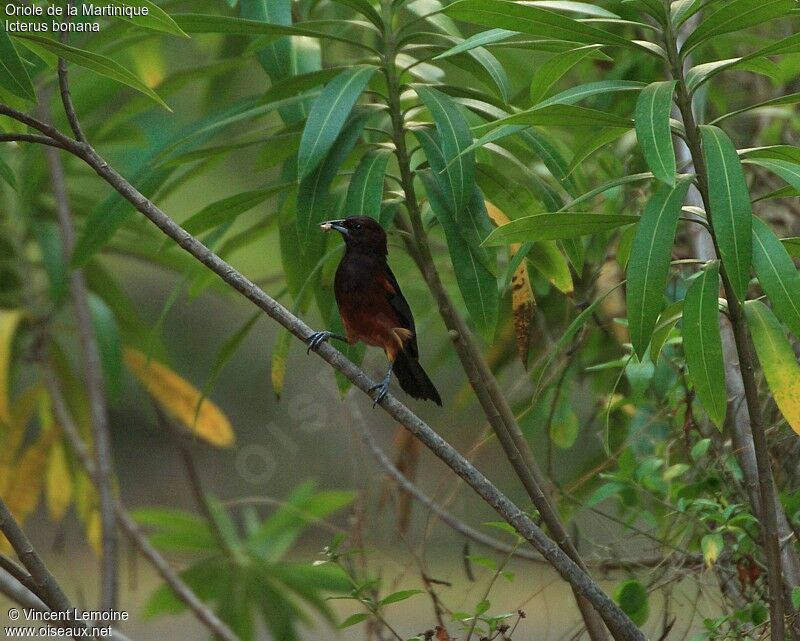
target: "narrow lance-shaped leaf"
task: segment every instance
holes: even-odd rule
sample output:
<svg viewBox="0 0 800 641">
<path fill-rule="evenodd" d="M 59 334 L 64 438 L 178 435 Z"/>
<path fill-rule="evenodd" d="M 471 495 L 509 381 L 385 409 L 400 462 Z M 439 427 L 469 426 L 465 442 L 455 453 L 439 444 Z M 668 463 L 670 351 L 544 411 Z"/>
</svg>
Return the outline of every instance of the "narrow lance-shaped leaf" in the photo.
<svg viewBox="0 0 800 641">
<path fill-rule="evenodd" d="M 753 164 L 760 165 L 785 181 L 795 189 L 800 190 L 800 162 L 795 162 L 779 159 L 757 158 L 749 161 Z M 795 152 L 800 152 L 800 148 L 792 147 Z"/>
<path fill-rule="evenodd" d="M 627 292 L 628 317 L 631 341 L 639 358 L 643 359 L 664 301 L 664 292 L 668 275 L 671 252 L 678 220 L 686 193 L 690 183 L 687 179 L 672 187 L 663 184 L 651 197 L 636 229 L 627 270 L 628 277 Z"/>
<path fill-rule="evenodd" d="M 676 81 L 655 82 L 644 89 L 637 100 L 634 121 L 638 140 L 646 162 L 656 178 L 670 185 L 674 185 L 676 177 L 676 162 L 670 126 L 672 99 Z"/>
<path fill-rule="evenodd" d="M 743 299 L 749 282 L 752 253 L 752 210 L 749 192 L 739 158 L 733 143 L 721 129 L 711 126 L 700 126 L 707 171 L 712 223 L 722 261 L 737 297 Z"/>
<path fill-rule="evenodd" d="M 497 315 L 498 298 L 497 279 L 481 262 L 475 255 L 460 232 L 437 181 L 429 169 L 419 173 L 424 185 L 432 209 L 444 231 L 457 282 L 468 311 L 473 321 L 485 336 L 491 336 L 494 332 Z"/>
<path fill-rule="evenodd" d="M 345 216 L 360 215 L 369 216 L 377 220 L 380 216 L 386 168 L 392 152 L 387 149 L 378 149 L 370 152 L 364 156 L 351 180 L 348 190 L 345 206 Z"/>
<path fill-rule="evenodd" d="M 703 17 L 698 26 L 689 36 L 684 43 L 682 51 L 687 53 L 710 38 L 715 36 L 753 26 L 781 16 L 791 11 L 795 4 L 794 0 L 763 0 L 756 2 L 752 0 L 734 0 L 719 3 L 717 10 Z"/>
<path fill-rule="evenodd" d="M 528 356 L 530 345 L 532 322 L 536 307 L 536 302 L 525 261 L 523 259 L 515 270 L 511 279 L 512 309 L 516 341 L 518 353 L 523 364 L 527 370 Z M 506 224 L 511 221 L 506 214 L 492 203 L 487 201 L 486 206 L 489 217 L 498 225 Z M 521 248 L 521 244 L 515 243 L 510 246 L 510 257 L 514 256 Z"/>
<path fill-rule="evenodd" d="M 685 298 L 683 312 L 683 344 L 688 373 L 698 398 L 714 424 L 721 428 L 725 418 L 727 403 L 724 368 L 719 323 L 718 293 L 719 289 L 719 263 L 715 260 L 705 268 L 689 287 Z"/>
<path fill-rule="evenodd" d="M 756 351 L 768 385 L 778 408 L 793 430 L 800 435 L 800 369 L 794 352 L 778 320 L 769 308 L 759 301 L 754 300 L 745 302 L 744 309 Z"/>
<path fill-rule="evenodd" d="M 538 7 L 518 4 L 501 0 L 459 0 L 447 6 L 445 12 L 452 17 L 469 22 L 496 28 L 508 29 L 537 36 L 580 43 L 617 45 L 628 48 L 637 46 L 632 41 L 565 16 L 561 14 Z"/>
<path fill-rule="evenodd" d="M 127 6 L 143 7 L 147 9 L 147 12 L 128 18 L 124 18 L 136 25 L 145 28 L 186 38 L 189 37 L 175 22 L 166 12 L 157 5 L 149 0 L 111 0 L 111 3 L 120 6 Z"/>
<path fill-rule="evenodd" d="M 571 69 L 581 61 L 598 49 L 601 45 L 588 45 L 555 55 L 540 66 L 534 70 L 530 88 L 530 99 L 532 104 L 537 104 L 546 96 L 551 87 Z"/>
<path fill-rule="evenodd" d="M 595 214 L 579 212 L 560 212 L 536 214 L 516 219 L 494 230 L 483 243 L 488 246 L 495 246 L 518 242 L 568 239 L 610 230 L 621 226 L 638 222 L 640 217 L 627 215 L 617 215 Z"/>
<path fill-rule="evenodd" d="M 796 336 L 800 338 L 800 274 L 785 247 L 764 221 L 754 216 L 753 221 L 753 263 L 760 284 L 769 299 L 776 314 Z"/>
<path fill-rule="evenodd" d="M 208 442 L 219 447 L 228 447 L 233 443 L 234 435 L 230 422 L 220 409 L 214 403 L 207 399 L 197 408 L 201 393 L 191 384 L 165 365 L 153 360 L 149 360 L 145 354 L 127 346 L 124 350 L 124 361 L 127 367 L 156 401 L 166 410 L 175 416 L 183 425 Z"/>
<path fill-rule="evenodd" d="M 472 135 L 466 121 L 451 98 L 445 94 L 425 86 L 416 86 L 415 90 L 431 114 L 437 129 L 441 148 L 447 168 L 445 172 L 454 200 L 454 215 L 458 215 L 471 199 L 475 173 L 474 162 L 474 153 L 466 151 L 472 143 Z"/>
<path fill-rule="evenodd" d="M 68 61 L 130 87 L 149 97 L 159 105 L 170 111 L 169 106 L 149 87 L 130 71 L 109 58 L 96 53 L 71 46 L 49 38 L 26 33 L 15 35 L 24 42 L 30 42 L 51 52 Z"/>
<path fill-rule="evenodd" d="M 345 124 L 356 102 L 376 69 L 369 67 L 356 67 L 339 75 L 326 86 L 314 103 L 303 131 L 298 152 L 298 177 L 302 179 L 310 175 L 328 153 Z"/>
<path fill-rule="evenodd" d="M 301 180 L 298 188 L 295 223 L 299 245 L 305 257 L 305 270 L 310 270 L 316 265 L 326 241 L 325 235 L 319 232 L 318 226 L 323 220 L 331 218 L 334 200 L 331 190 L 331 186 L 341 165 L 355 146 L 371 113 L 368 108 L 357 108 L 319 166 L 308 176 Z"/>
<path fill-rule="evenodd" d="M 35 93 L 30 78 L 0 19 L 0 85 L 15 95 L 26 100 L 35 100 Z"/>
</svg>

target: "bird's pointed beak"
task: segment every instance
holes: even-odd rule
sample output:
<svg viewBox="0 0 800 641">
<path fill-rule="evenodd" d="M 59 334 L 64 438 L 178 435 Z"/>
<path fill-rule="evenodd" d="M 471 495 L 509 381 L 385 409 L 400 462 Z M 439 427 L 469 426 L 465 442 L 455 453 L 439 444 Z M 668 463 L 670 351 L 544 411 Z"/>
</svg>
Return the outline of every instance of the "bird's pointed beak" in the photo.
<svg viewBox="0 0 800 641">
<path fill-rule="evenodd" d="M 320 227 L 323 231 L 328 232 L 332 230 L 336 230 L 344 235 L 348 235 L 348 231 L 344 224 L 345 220 L 332 220 L 321 223 Z"/>
</svg>

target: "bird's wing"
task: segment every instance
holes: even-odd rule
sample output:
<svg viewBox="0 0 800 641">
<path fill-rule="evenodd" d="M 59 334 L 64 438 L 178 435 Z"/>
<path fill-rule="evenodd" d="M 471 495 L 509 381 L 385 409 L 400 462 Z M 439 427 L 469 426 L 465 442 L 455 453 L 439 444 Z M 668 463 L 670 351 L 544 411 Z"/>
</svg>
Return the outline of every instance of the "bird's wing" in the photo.
<svg viewBox="0 0 800 641">
<path fill-rule="evenodd" d="M 397 281 L 388 264 L 385 269 L 387 298 L 390 305 L 397 315 L 403 326 L 408 329 L 413 333 L 411 339 L 408 343 L 408 350 L 412 356 L 417 357 L 418 352 L 415 325 L 413 315 L 409 305 L 403 294 Z"/>
</svg>

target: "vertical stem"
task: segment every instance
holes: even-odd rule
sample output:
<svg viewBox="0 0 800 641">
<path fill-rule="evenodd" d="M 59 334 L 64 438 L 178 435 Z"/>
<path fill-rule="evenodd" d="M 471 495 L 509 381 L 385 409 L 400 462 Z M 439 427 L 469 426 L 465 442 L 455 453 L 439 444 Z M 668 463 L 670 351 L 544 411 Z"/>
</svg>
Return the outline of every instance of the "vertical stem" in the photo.
<svg viewBox="0 0 800 641">
<path fill-rule="evenodd" d="M 731 285 L 724 263 L 720 263 L 720 273 L 729 310 L 729 317 L 739 362 L 757 463 L 762 544 L 767 562 L 772 641 L 784 641 L 785 635 L 783 590 L 776 506 L 774 501 L 775 489 L 769 457 L 768 446 L 755 377 L 752 351 L 741 306 Z M 716 254 L 720 256 L 714 229 L 708 189 L 708 176 L 702 151 L 699 131 L 692 108 L 692 98 L 687 88 L 681 56 L 678 51 L 676 35 L 668 17 L 665 35 L 665 40 L 672 76 L 677 82 L 677 103 L 686 131 L 686 142 L 691 155 L 697 177 L 697 184 L 705 209 Z"/>
<path fill-rule="evenodd" d="M 97 473 L 97 487 L 100 505 L 102 549 L 101 568 L 101 610 L 116 610 L 118 591 L 118 548 L 114 509 L 113 482 L 113 457 L 110 442 L 105 390 L 100 356 L 94 334 L 85 281 L 81 270 L 74 270 L 70 275 L 69 285 L 73 309 L 78 329 L 83 372 L 90 408 Z M 58 150 L 52 147 L 46 147 L 45 152 L 49 167 L 58 220 L 61 232 L 60 236 L 65 260 L 69 263 L 75 243 L 75 235 L 64 176 Z"/>
<path fill-rule="evenodd" d="M 438 309 L 454 341 L 455 348 L 468 379 L 485 414 L 507 457 L 558 546 L 583 570 L 587 569 L 544 489 L 548 483 L 537 464 L 506 399 L 501 392 L 494 376 L 474 340 L 467 324 L 455 308 L 438 274 L 423 225 L 419 206 L 414 189 L 400 99 L 400 86 L 395 64 L 396 46 L 392 23 L 393 15 L 390 2 L 382 0 L 384 27 L 384 61 L 383 70 L 387 83 L 388 106 L 392 124 L 392 133 L 402 186 L 411 224 L 411 232 L 414 242 L 407 245 L 437 302 Z M 606 641 L 607 633 L 599 616 L 585 599 L 576 593 L 576 600 L 592 641 Z"/>
</svg>

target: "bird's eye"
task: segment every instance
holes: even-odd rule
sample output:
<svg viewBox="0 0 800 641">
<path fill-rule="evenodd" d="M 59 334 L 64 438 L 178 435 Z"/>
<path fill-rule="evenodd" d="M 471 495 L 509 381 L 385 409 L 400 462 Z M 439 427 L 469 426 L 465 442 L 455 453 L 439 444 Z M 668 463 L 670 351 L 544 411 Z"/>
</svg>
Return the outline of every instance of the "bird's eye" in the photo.
<svg viewBox="0 0 800 641">
<path fill-rule="evenodd" d="M 363 228 L 363 224 L 361 223 L 356 223 L 353 227 L 353 228 L 355 231 L 359 231 Z"/>
</svg>

